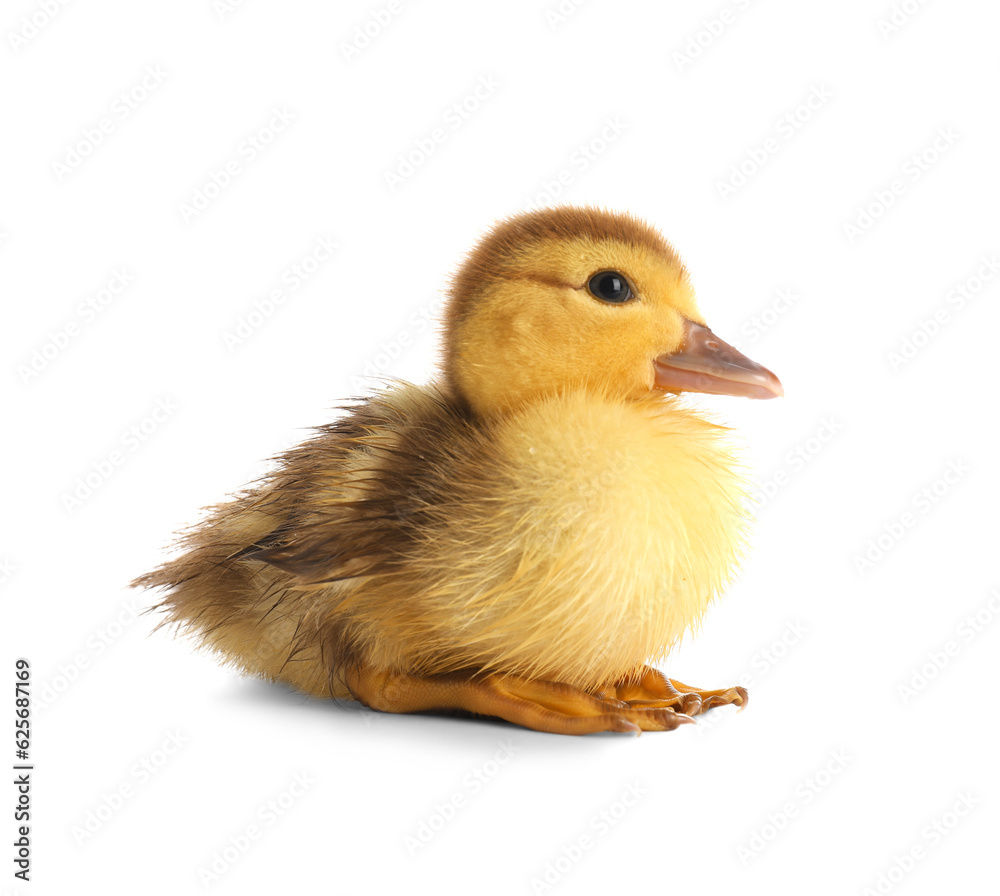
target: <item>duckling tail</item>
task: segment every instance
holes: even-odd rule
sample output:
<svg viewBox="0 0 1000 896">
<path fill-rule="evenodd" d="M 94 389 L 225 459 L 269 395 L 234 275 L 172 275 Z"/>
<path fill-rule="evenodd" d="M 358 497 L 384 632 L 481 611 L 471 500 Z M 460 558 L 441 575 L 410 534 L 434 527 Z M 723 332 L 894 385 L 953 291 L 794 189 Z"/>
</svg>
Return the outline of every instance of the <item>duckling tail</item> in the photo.
<svg viewBox="0 0 1000 896">
<path fill-rule="evenodd" d="M 159 626 L 174 626 L 244 673 L 270 680 L 280 680 L 308 694 L 321 697 L 346 697 L 350 696 L 335 670 L 342 667 L 343 639 L 329 608 L 340 602 L 335 584 L 320 588 L 304 586 L 286 571 L 251 558 L 254 552 L 266 548 L 267 535 L 275 530 L 275 516 L 262 510 L 262 496 L 248 493 L 230 503 L 214 508 L 207 520 L 182 540 L 183 554 L 131 582 L 132 587 L 164 589 L 167 594 L 150 610 L 164 614 Z"/>
</svg>

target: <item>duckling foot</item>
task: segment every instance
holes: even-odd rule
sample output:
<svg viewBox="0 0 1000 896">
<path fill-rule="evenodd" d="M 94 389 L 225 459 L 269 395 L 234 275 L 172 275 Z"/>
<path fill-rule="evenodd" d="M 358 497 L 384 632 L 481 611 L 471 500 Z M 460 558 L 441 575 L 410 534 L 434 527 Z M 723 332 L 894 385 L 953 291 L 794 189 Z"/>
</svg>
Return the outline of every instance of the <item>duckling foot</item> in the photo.
<svg viewBox="0 0 1000 896">
<path fill-rule="evenodd" d="M 626 679 L 600 695 L 606 698 L 616 698 L 630 707 L 673 708 L 689 716 L 695 716 L 715 706 L 737 704 L 742 712 L 748 702 L 748 694 L 745 688 L 739 686 L 715 690 L 699 689 L 668 678 L 661 671 L 645 665 L 637 677 Z"/>
<path fill-rule="evenodd" d="M 552 733 L 578 735 L 605 731 L 632 732 L 669 730 L 694 721 L 690 716 L 662 702 L 658 705 L 630 705 L 619 698 L 603 699 L 568 684 L 499 674 L 475 675 L 459 673 L 424 677 L 386 671 L 359 670 L 348 674 L 348 686 L 357 699 L 371 708 L 385 712 L 408 713 L 438 710 L 461 710 L 481 715 L 492 716 L 535 730 Z"/>
</svg>

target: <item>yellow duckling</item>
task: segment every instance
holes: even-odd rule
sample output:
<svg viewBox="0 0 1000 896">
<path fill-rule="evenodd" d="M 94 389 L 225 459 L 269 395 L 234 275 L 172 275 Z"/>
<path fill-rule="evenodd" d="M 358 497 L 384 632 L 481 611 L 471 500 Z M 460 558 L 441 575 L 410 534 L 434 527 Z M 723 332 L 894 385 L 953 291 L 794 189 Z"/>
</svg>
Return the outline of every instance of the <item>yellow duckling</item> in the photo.
<svg viewBox="0 0 1000 896">
<path fill-rule="evenodd" d="M 396 385 L 366 400 L 286 454 L 266 482 L 217 507 L 185 543 L 186 553 L 134 583 L 171 589 L 160 606 L 168 617 L 246 672 L 286 683 L 315 696 L 349 697 L 386 712 L 457 710 L 498 717 L 537 730 L 566 734 L 672 729 L 713 705 L 747 702 L 745 689 L 700 690 L 669 679 L 645 663 L 662 659 L 728 582 L 740 554 L 745 530 L 744 492 L 724 428 L 705 420 L 671 393 L 691 391 L 769 398 L 783 394 L 779 380 L 707 330 L 682 261 L 653 228 L 628 215 L 561 206 L 501 221 L 473 250 L 453 280 L 446 320 L 443 376 L 430 386 Z"/>
</svg>

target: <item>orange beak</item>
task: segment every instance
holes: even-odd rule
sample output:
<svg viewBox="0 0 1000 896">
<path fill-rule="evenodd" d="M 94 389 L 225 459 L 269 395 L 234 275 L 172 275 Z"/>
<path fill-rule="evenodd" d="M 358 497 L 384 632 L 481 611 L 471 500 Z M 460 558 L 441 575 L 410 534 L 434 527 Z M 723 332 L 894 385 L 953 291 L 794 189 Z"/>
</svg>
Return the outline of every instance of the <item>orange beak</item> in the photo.
<svg viewBox="0 0 1000 896">
<path fill-rule="evenodd" d="M 771 371 L 748 358 L 736 349 L 717 337 L 706 327 L 687 320 L 684 340 L 678 352 L 657 357 L 654 362 L 655 378 L 654 387 L 669 392 L 697 392 L 737 396 L 755 399 L 766 399 L 784 396 L 782 384 Z"/>
</svg>

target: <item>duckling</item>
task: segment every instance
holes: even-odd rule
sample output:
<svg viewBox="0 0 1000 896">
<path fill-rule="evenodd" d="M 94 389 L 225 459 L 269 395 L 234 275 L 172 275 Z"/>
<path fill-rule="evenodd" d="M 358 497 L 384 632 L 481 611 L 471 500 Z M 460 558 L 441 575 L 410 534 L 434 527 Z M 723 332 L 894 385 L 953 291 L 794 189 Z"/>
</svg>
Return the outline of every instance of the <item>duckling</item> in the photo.
<svg viewBox="0 0 1000 896">
<path fill-rule="evenodd" d="M 493 716 L 539 731 L 567 734 L 672 730 L 713 706 L 747 703 L 745 688 L 702 689 L 668 678 L 655 667 L 731 581 L 746 542 L 745 487 L 728 431 L 685 404 L 679 393 L 700 392 L 763 399 L 784 394 L 777 377 L 711 333 L 698 307 L 688 273 L 673 248 L 651 226 L 632 216 L 589 207 L 555 207 L 504 218 L 477 244 L 454 276 L 445 315 L 443 361 L 438 379 L 425 387 L 399 382 L 342 409 L 343 415 L 285 454 L 268 477 L 216 508 L 182 543 L 185 553 L 132 583 L 168 590 L 159 607 L 165 618 L 246 673 L 286 683 L 311 696 L 353 699 L 383 712 L 445 711 Z"/>
</svg>

